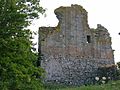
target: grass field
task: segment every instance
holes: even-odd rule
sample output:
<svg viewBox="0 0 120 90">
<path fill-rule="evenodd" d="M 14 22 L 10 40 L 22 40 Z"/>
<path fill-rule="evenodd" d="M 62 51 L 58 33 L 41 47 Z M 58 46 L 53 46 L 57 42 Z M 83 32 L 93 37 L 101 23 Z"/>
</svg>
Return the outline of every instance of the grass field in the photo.
<svg viewBox="0 0 120 90">
<path fill-rule="evenodd" d="M 46 89 L 44 90 L 120 90 L 120 80 L 116 81 L 114 81 L 107 83 L 109 84 L 95 85 L 88 86 L 74 87 L 70 87 L 59 85 L 50 85 L 46 86 Z"/>
</svg>

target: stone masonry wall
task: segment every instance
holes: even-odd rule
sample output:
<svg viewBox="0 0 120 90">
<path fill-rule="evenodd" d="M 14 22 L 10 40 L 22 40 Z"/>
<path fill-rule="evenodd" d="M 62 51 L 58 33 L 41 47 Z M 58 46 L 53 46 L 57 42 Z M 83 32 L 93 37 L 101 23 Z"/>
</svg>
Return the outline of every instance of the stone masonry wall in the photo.
<svg viewBox="0 0 120 90">
<path fill-rule="evenodd" d="M 40 27 L 39 30 L 39 51 L 42 55 L 41 65 L 46 71 L 46 77 L 45 81 L 48 82 L 55 82 L 62 83 L 70 85 L 70 84 L 75 85 L 79 85 L 93 83 L 94 79 L 97 74 L 96 74 L 98 67 L 114 65 L 114 60 L 113 51 L 111 47 L 111 38 L 109 35 L 108 30 L 104 27 L 102 25 L 98 24 L 96 29 L 90 29 L 87 20 L 87 13 L 85 9 L 83 9 L 83 7 L 79 5 L 71 5 L 71 7 L 60 7 L 55 10 L 56 17 L 58 18 L 59 22 L 57 27 Z"/>
</svg>

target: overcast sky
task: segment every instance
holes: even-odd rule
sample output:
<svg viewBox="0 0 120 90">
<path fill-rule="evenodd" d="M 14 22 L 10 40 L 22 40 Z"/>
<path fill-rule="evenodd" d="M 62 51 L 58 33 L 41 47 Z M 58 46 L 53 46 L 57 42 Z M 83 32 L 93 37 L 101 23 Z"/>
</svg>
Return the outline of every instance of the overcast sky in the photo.
<svg viewBox="0 0 120 90">
<path fill-rule="evenodd" d="M 120 35 L 117 34 L 120 32 L 120 0 L 41 0 L 41 6 L 44 8 L 46 8 L 46 14 L 47 16 L 45 17 L 43 16 L 42 15 L 40 19 L 35 22 L 34 23 L 32 27 L 34 27 L 37 31 L 38 29 L 38 27 L 43 26 L 56 26 L 58 22 L 58 20 L 57 20 L 55 15 L 54 14 L 54 9 L 55 9 L 61 6 L 70 6 L 72 4 L 77 4 L 81 5 L 87 10 L 88 14 L 88 21 L 90 28 L 96 28 L 98 23 L 99 24 L 100 24 L 107 28 L 110 33 L 110 34 L 112 38 L 112 47 L 115 51 L 114 54 L 115 60 L 116 62 L 120 61 Z"/>
</svg>

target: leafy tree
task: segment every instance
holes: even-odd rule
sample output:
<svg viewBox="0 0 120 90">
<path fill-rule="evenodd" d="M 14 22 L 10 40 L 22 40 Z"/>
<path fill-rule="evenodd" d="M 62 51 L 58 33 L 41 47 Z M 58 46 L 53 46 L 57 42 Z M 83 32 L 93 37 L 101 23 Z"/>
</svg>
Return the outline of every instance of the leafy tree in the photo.
<svg viewBox="0 0 120 90">
<path fill-rule="evenodd" d="M 119 81 L 120 79 L 120 62 L 118 62 L 117 65 L 118 69 L 117 70 L 117 74 Z"/>
<path fill-rule="evenodd" d="M 120 70 L 120 62 L 118 62 L 117 65 Z"/>
<path fill-rule="evenodd" d="M 44 13 L 44 11 L 42 7 L 40 7 L 40 1 L 38 0 L 0 0 L 0 90 L 41 90 L 42 82 L 41 77 L 44 71 L 39 67 L 36 66 L 37 56 L 37 54 L 32 52 L 32 41 L 30 40 L 32 36 L 32 32 L 28 29 L 25 28 L 30 25 L 32 20 L 36 18 L 39 18 L 39 13 Z"/>
</svg>

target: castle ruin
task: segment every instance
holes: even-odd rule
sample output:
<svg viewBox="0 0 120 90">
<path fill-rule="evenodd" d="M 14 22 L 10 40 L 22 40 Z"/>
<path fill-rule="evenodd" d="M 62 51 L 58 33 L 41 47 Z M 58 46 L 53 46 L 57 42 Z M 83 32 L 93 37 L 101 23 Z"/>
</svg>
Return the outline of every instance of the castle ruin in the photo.
<svg viewBox="0 0 120 90">
<path fill-rule="evenodd" d="M 99 67 L 109 66 L 114 65 L 114 58 L 113 51 L 111 47 L 111 37 L 106 28 L 99 24 L 98 24 L 96 29 L 93 29 L 89 27 L 87 19 L 87 12 L 82 6 L 78 5 L 72 5 L 69 7 L 60 7 L 55 10 L 56 17 L 58 18 L 59 22 L 57 26 L 55 27 L 40 27 L 39 30 L 39 52 L 42 56 L 41 57 L 41 66 L 45 69 L 46 73 L 46 76 L 45 81 L 48 82 L 55 82 L 68 84 L 75 85 L 79 85 L 91 83 L 97 75 L 96 73 Z"/>
</svg>

